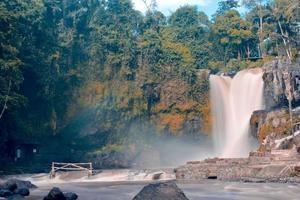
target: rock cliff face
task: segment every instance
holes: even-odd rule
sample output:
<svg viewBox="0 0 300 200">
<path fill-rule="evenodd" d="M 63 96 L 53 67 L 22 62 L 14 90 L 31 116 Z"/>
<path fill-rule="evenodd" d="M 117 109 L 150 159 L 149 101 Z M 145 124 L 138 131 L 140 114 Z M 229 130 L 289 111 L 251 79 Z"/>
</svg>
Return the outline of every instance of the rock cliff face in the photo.
<svg viewBox="0 0 300 200">
<path fill-rule="evenodd" d="M 266 110 L 269 110 L 289 105 L 288 104 L 289 97 L 294 105 L 298 105 L 300 98 L 300 67 L 299 63 L 290 64 L 284 61 L 276 60 L 277 61 L 270 62 L 264 65 L 263 70 L 264 68 L 264 73 L 263 77 L 265 85 L 264 91 L 265 103 Z"/>
<path fill-rule="evenodd" d="M 270 151 L 275 148 L 275 141 L 289 136 L 291 135 L 291 123 L 288 109 L 282 108 L 270 112 L 264 111 L 256 111 L 252 116 L 250 122 L 251 132 L 254 137 L 258 138 L 260 144 L 259 151 Z M 299 121 L 299 111 L 293 111 L 293 117 L 295 121 Z"/>
<path fill-rule="evenodd" d="M 69 149 L 74 149 L 75 160 L 80 157 L 80 160 L 94 160 L 95 166 L 108 168 L 117 167 L 127 167 L 134 162 L 138 165 L 142 163 L 136 163 L 136 158 L 143 157 L 138 161 L 149 160 L 144 158 L 153 157 L 152 163 L 157 163 L 157 156 L 152 156 L 153 152 L 157 153 L 157 143 L 163 141 L 169 141 L 175 139 L 185 139 L 191 141 L 202 142 L 210 133 L 211 124 L 209 94 L 209 86 L 208 79 L 210 74 L 209 70 L 198 70 L 192 80 L 187 80 L 175 74 L 170 74 L 161 80 L 151 79 L 145 80 L 137 77 L 137 80 L 133 82 L 127 81 L 109 81 L 105 82 L 95 81 L 83 86 L 74 95 L 74 100 L 67 109 L 69 114 L 66 118 L 67 124 L 60 134 L 72 145 Z M 75 155 L 78 151 L 79 156 Z"/>
<path fill-rule="evenodd" d="M 261 144 L 259 150 L 260 151 L 269 151 L 276 146 L 274 141 L 290 136 L 292 133 L 292 124 L 296 123 L 300 121 L 300 113 L 299 109 L 293 109 L 292 115 L 293 122 L 290 120 L 289 105 L 288 99 L 290 99 L 293 108 L 297 108 L 300 104 L 300 68 L 299 63 L 290 64 L 283 61 L 273 61 L 265 64 L 263 68 L 264 72 L 263 78 L 264 82 L 264 96 L 265 110 L 255 111 L 252 116 L 250 122 L 250 130 L 252 135 L 257 138 Z M 284 146 L 276 147 L 277 148 L 290 148 L 293 146 L 288 144 Z M 295 132 L 295 127 L 293 127 Z"/>
</svg>

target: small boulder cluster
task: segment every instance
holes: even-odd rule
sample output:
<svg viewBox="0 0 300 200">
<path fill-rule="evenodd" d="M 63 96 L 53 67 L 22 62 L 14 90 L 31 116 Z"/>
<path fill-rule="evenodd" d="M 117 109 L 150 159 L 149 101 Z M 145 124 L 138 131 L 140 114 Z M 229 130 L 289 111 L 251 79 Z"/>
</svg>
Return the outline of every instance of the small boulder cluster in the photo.
<svg viewBox="0 0 300 200">
<path fill-rule="evenodd" d="M 9 200 L 23 200 L 25 196 L 29 196 L 30 192 L 30 189 L 36 188 L 38 187 L 34 185 L 29 181 L 24 181 L 16 179 L 12 179 L 8 180 L 4 183 L 0 185 L 0 197 L 3 197 Z"/>
<path fill-rule="evenodd" d="M 53 187 L 45 198 L 44 196 L 44 200 L 77 200 L 78 197 L 77 194 L 70 192 L 65 192 L 63 193 L 59 188 L 55 187 L 54 188 Z"/>
</svg>

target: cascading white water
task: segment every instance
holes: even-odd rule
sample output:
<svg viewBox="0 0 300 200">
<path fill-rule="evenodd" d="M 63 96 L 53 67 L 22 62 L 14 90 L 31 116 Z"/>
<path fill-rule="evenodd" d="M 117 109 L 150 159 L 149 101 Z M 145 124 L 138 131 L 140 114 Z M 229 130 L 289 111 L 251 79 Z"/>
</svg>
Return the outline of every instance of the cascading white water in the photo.
<svg viewBox="0 0 300 200">
<path fill-rule="evenodd" d="M 214 75 L 210 75 L 210 86 L 212 107 L 213 123 L 213 134 L 215 149 L 218 156 L 223 157 L 246 157 L 252 149 L 253 147 L 249 134 L 250 119 L 253 111 L 263 109 L 263 81 L 262 76 L 263 74 L 261 69 L 250 69 L 241 71 L 232 78 L 227 76 L 221 75 L 220 76 Z"/>
</svg>

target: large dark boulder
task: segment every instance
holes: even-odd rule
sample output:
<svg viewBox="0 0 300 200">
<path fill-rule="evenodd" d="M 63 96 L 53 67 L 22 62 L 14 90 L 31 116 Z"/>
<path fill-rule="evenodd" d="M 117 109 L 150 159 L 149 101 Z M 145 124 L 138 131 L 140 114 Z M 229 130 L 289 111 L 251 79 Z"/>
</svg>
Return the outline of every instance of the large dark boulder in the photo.
<svg viewBox="0 0 300 200">
<path fill-rule="evenodd" d="M 0 197 L 7 197 L 13 195 L 13 192 L 11 190 L 5 189 L 0 189 Z"/>
<path fill-rule="evenodd" d="M 30 189 L 37 188 L 37 186 L 33 184 L 29 181 L 25 181 L 16 179 L 10 179 L 4 184 L 4 188 L 11 189 L 9 190 L 13 191 L 17 188 L 26 188 Z"/>
<path fill-rule="evenodd" d="M 18 188 L 13 192 L 16 194 L 18 194 L 24 196 L 29 196 L 30 192 L 28 188 Z"/>
<path fill-rule="evenodd" d="M 144 187 L 133 199 L 134 200 L 188 200 L 188 199 L 185 195 L 181 189 L 179 189 L 175 182 L 171 181 L 173 182 L 164 182 L 160 183 L 150 184 Z"/>
<path fill-rule="evenodd" d="M 65 193 L 64 194 L 64 195 L 66 199 L 67 200 L 77 200 L 78 196 L 76 193 L 71 192 L 67 192 Z"/>
<path fill-rule="evenodd" d="M 10 190 L 11 191 L 15 191 L 13 190 L 17 189 L 17 187 L 18 187 L 16 183 L 11 181 L 7 181 L 4 185 L 4 188 Z"/>
<path fill-rule="evenodd" d="M 44 200 L 66 200 L 66 198 L 63 193 L 59 188 L 55 187 L 54 188 L 53 187 L 45 198 L 44 196 Z"/>
</svg>

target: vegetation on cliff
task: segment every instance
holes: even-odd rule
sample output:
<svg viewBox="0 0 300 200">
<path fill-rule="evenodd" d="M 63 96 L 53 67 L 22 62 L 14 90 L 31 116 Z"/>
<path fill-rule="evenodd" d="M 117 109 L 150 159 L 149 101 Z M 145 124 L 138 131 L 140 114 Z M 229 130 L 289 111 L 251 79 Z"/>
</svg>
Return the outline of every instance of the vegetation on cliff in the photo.
<svg viewBox="0 0 300 200">
<path fill-rule="evenodd" d="M 149 145 L 147 138 L 155 137 L 176 136 L 198 138 L 202 134 L 210 135 L 211 124 L 208 88 L 208 69 L 213 72 L 239 70 L 255 64 L 252 58 L 279 56 L 287 56 L 295 60 L 299 51 L 299 1 L 271 0 L 262 4 L 258 1 L 244 1 L 250 11 L 243 17 L 237 10 L 238 4 L 234 1 L 220 1 L 219 9 L 211 20 L 204 12 L 199 12 L 196 6 L 183 6 L 167 17 L 152 5 L 144 15 L 134 9 L 131 0 L 35 0 L 31 1 L 3 0 L 0 4 L 0 88 L 0 153 L 1 157 L 15 157 L 10 145 L 19 140 L 39 141 L 54 151 L 59 147 L 66 152 L 66 157 L 77 154 L 68 151 L 88 152 L 101 149 L 105 146 L 118 146 L 124 144 L 130 146 Z"/>
</svg>

